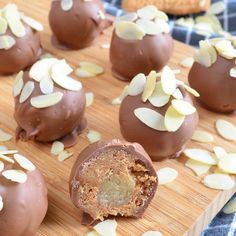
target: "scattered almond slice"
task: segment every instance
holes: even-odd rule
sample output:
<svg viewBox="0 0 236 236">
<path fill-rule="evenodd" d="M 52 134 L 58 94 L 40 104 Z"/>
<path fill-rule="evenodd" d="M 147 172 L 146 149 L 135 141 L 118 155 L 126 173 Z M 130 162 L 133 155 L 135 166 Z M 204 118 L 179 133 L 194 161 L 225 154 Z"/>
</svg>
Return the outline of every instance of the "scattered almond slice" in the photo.
<svg viewBox="0 0 236 236">
<path fill-rule="evenodd" d="M 143 232 L 142 236 L 162 236 L 162 233 L 158 231 L 148 231 L 144 233 Z"/>
<path fill-rule="evenodd" d="M 230 75 L 232 78 L 236 78 L 236 67 L 234 67 L 230 69 Z"/>
<path fill-rule="evenodd" d="M 13 47 L 16 43 L 15 39 L 12 37 L 8 35 L 2 35 L 4 36 L 0 36 L 0 49 L 4 49 L 7 50 Z"/>
<path fill-rule="evenodd" d="M 201 130 L 195 130 L 195 131 L 191 139 L 195 141 L 205 143 L 209 143 L 214 141 L 214 139 L 213 135 L 212 135 L 208 132 Z"/>
<path fill-rule="evenodd" d="M 9 134 L 0 129 L 0 141 L 2 142 L 6 142 L 11 140 L 12 139 L 12 135 Z"/>
<path fill-rule="evenodd" d="M 162 33 L 162 28 L 157 25 L 159 24 L 157 24 L 153 21 L 145 19 L 139 19 L 136 23 L 145 33 L 145 34 L 153 36 L 154 35 L 156 35 Z"/>
<path fill-rule="evenodd" d="M 32 94 L 35 87 L 34 82 L 32 81 L 28 81 L 24 86 L 20 95 L 19 101 L 20 103 L 24 103 L 31 95 Z"/>
<path fill-rule="evenodd" d="M 183 115 L 190 115 L 196 112 L 196 108 L 191 104 L 190 103 L 183 100 L 173 99 L 171 102 L 172 105 L 175 110 L 179 113 Z"/>
<path fill-rule="evenodd" d="M 137 13 L 133 12 L 129 13 L 128 13 L 124 15 L 120 16 L 117 17 L 114 24 L 118 23 L 116 22 L 124 21 L 128 21 L 132 22 L 136 21 L 138 17 Z"/>
<path fill-rule="evenodd" d="M 166 168 L 159 169 L 157 172 L 158 180 L 158 184 L 161 185 L 167 184 L 174 181 L 177 177 L 178 176 L 178 172 L 174 169 L 173 168 L 165 167 Z"/>
<path fill-rule="evenodd" d="M 90 73 L 90 74 L 99 75 L 103 73 L 104 73 L 104 68 L 94 63 L 90 62 L 82 61 L 84 62 L 80 62 L 79 65 L 82 68 L 86 71 Z"/>
<path fill-rule="evenodd" d="M 72 9 L 73 5 L 73 0 L 61 0 L 61 7 L 64 11 L 68 11 Z"/>
<path fill-rule="evenodd" d="M 28 25 L 32 28 L 37 31 L 43 31 L 44 28 L 43 25 L 34 19 L 30 17 L 23 15 L 21 15 L 21 19 Z"/>
<path fill-rule="evenodd" d="M 234 158 L 227 156 L 223 156 L 225 157 L 220 158 L 218 164 L 219 169 L 220 169 L 226 173 L 232 174 L 236 174 L 236 158 Z"/>
<path fill-rule="evenodd" d="M 158 14 L 158 10 L 156 6 L 152 5 L 147 5 L 149 6 L 146 6 L 138 10 L 137 13 L 140 18 L 143 19 L 153 20 L 157 15 Z"/>
<path fill-rule="evenodd" d="M 8 26 L 8 24 L 6 20 L 0 15 L 0 35 L 2 35 L 6 33 Z"/>
<path fill-rule="evenodd" d="M 64 94 L 60 92 L 56 92 L 51 94 L 38 96 L 36 97 L 32 97 L 31 100 L 31 105 L 34 107 L 39 109 L 48 107 L 53 106 L 60 102 L 62 99 L 63 95 Z"/>
<path fill-rule="evenodd" d="M 42 79 L 39 84 L 41 92 L 44 94 L 48 94 L 53 93 L 54 88 L 54 84 L 51 78 L 50 77 L 46 77 Z"/>
<path fill-rule="evenodd" d="M 129 85 L 125 86 L 121 94 L 116 98 L 112 100 L 112 105 L 120 105 L 124 99 L 128 96 L 128 90 L 129 86 L 127 86 Z"/>
<path fill-rule="evenodd" d="M 213 155 L 213 154 L 206 150 L 202 149 L 192 148 L 194 149 L 186 149 L 184 150 L 184 154 L 189 158 L 193 160 L 197 161 L 201 163 L 212 165 L 216 165 L 217 164 L 217 160 Z"/>
<path fill-rule="evenodd" d="M 2 161 L 0 161 L 0 171 L 1 173 L 4 169 L 4 162 Z"/>
<path fill-rule="evenodd" d="M 143 107 L 142 107 L 134 110 L 134 113 L 137 118 L 143 123 L 147 126 L 153 129 L 160 131 L 166 131 L 166 129 L 164 123 L 164 117 L 159 113 L 151 109 Z"/>
<path fill-rule="evenodd" d="M 193 27 L 195 23 L 193 18 L 189 17 L 183 18 L 185 17 L 182 17 L 176 20 L 176 24 L 179 25 L 187 27 Z"/>
<path fill-rule="evenodd" d="M 208 187 L 213 189 L 222 190 L 227 190 L 231 189 L 235 186 L 235 182 L 233 180 L 229 175 L 223 174 L 211 174 L 207 176 L 206 176 L 203 181 L 203 184 Z"/>
<path fill-rule="evenodd" d="M 164 92 L 169 95 L 172 95 L 175 91 L 177 87 L 176 80 L 174 72 L 169 68 L 171 67 L 165 66 L 162 71 L 161 78 L 162 87 Z"/>
<path fill-rule="evenodd" d="M 181 91 L 179 91 L 181 90 L 177 88 L 173 94 L 171 95 L 176 99 L 183 99 L 183 95 Z"/>
<path fill-rule="evenodd" d="M 98 13 L 98 19 L 103 20 L 107 19 L 106 18 L 106 16 L 103 11 L 99 10 Z"/>
<path fill-rule="evenodd" d="M 145 102 L 148 100 L 148 99 L 152 94 L 155 88 L 156 82 L 156 73 L 155 71 L 151 71 L 149 75 L 147 77 L 146 83 L 142 96 L 142 101 Z"/>
<path fill-rule="evenodd" d="M 14 82 L 13 89 L 13 96 L 16 97 L 20 94 L 24 86 L 23 77 L 24 72 L 22 71 L 20 71 L 16 76 L 16 78 Z"/>
<path fill-rule="evenodd" d="M 14 154 L 14 158 L 19 165 L 24 169 L 30 171 L 34 171 L 36 168 L 34 164 L 28 159 L 25 157 L 19 154 Z"/>
<path fill-rule="evenodd" d="M 219 174 L 229 174 L 225 172 L 217 167 L 216 167 L 214 171 L 214 173 Z"/>
<path fill-rule="evenodd" d="M 96 76 L 96 75 L 89 72 L 82 68 L 79 68 L 75 70 L 75 74 L 80 78 L 91 78 Z"/>
<path fill-rule="evenodd" d="M 134 96 L 138 95 L 143 92 L 145 87 L 146 81 L 146 76 L 144 74 L 140 73 L 141 74 L 136 75 L 132 80 L 129 85 L 128 89 L 128 93 L 130 96 Z"/>
<path fill-rule="evenodd" d="M 216 146 L 212 148 L 214 149 L 213 150 L 217 158 L 220 159 L 223 157 L 227 156 L 227 151 L 226 153 L 225 149 L 221 148 L 223 147 Z"/>
<path fill-rule="evenodd" d="M 186 90 L 191 94 L 196 97 L 200 97 L 200 95 L 197 91 L 185 84 L 183 85 Z"/>
<path fill-rule="evenodd" d="M 106 49 L 110 49 L 110 44 L 108 43 L 103 43 L 101 46 L 101 48 Z"/>
<path fill-rule="evenodd" d="M 87 236 L 102 236 L 99 234 L 94 230 L 89 232 L 88 232 L 84 235 Z"/>
<path fill-rule="evenodd" d="M 89 130 L 88 135 L 87 133 L 87 137 L 90 143 L 93 143 L 98 141 L 101 140 L 101 134 L 98 132 L 93 130 Z"/>
<path fill-rule="evenodd" d="M 220 119 L 216 121 L 216 129 L 219 134 L 220 135 L 224 138 L 231 141 L 236 141 L 236 127 L 231 123 L 225 120 Z"/>
<path fill-rule="evenodd" d="M 10 158 L 4 155 L 0 154 L 0 160 L 8 162 L 13 164 L 14 162 L 15 161 Z"/>
<path fill-rule="evenodd" d="M 207 10 L 207 14 L 214 15 L 220 14 L 220 13 L 224 12 L 224 11 L 226 7 L 225 3 L 222 1 L 221 1 L 211 4 L 210 8 Z"/>
<path fill-rule="evenodd" d="M 16 170 L 12 169 L 13 170 L 7 170 L 2 172 L 2 174 L 5 178 L 14 182 L 21 183 L 25 183 L 27 180 L 27 175 L 24 171 L 20 170 Z"/>
<path fill-rule="evenodd" d="M 16 150 L 0 150 L 0 154 L 3 155 L 9 155 L 18 153 L 18 151 Z"/>
<path fill-rule="evenodd" d="M 189 57 L 187 58 L 186 58 L 180 62 L 180 65 L 185 68 L 191 68 L 194 62 L 194 61 L 193 57 Z"/>
<path fill-rule="evenodd" d="M 0 212 L 2 210 L 4 205 L 2 196 L 0 196 Z"/>
<path fill-rule="evenodd" d="M 58 141 L 54 141 L 51 148 L 51 154 L 55 155 L 59 155 L 63 150 L 64 152 L 64 144 L 63 143 Z"/>
<path fill-rule="evenodd" d="M 62 162 L 69 158 L 74 154 L 72 153 L 70 153 L 64 150 L 65 151 L 63 151 L 58 155 L 58 159 L 61 163 Z"/>
<path fill-rule="evenodd" d="M 86 96 L 86 107 L 88 107 L 92 105 L 94 100 L 94 94 L 91 92 L 89 92 L 85 94 Z"/>
<path fill-rule="evenodd" d="M 223 211 L 225 214 L 231 214 L 236 212 L 236 198 L 235 198 L 231 200 L 224 206 Z"/>
<path fill-rule="evenodd" d="M 94 226 L 95 231 L 99 234 L 103 236 L 116 236 L 117 234 L 116 235 L 117 222 L 114 220 L 106 220 L 104 221 L 99 223 Z"/>
<path fill-rule="evenodd" d="M 181 127 L 184 122 L 185 118 L 185 115 L 183 115 L 176 111 L 174 107 L 171 104 L 167 110 L 165 115 L 164 122 L 165 128 L 170 132 L 175 132 Z"/>
<path fill-rule="evenodd" d="M 186 163 L 185 162 L 185 166 L 189 168 L 198 176 L 202 175 L 208 172 L 211 167 L 211 165 L 202 163 L 197 161 L 191 160 L 193 159 L 188 159 Z"/>
</svg>

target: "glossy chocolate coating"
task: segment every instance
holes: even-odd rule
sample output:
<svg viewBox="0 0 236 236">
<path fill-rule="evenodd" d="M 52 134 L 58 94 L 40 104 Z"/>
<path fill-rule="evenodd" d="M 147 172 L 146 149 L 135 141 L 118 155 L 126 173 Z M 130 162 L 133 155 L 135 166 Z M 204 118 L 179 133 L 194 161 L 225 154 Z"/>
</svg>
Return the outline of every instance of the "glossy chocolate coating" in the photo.
<svg viewBox="0 0 236 236">
<path fill-rule="evenodd" d="M 104 172 L 111 170 L 112 175 L 108 175 L 111 180 L 117 171 L 117 169 L 114 169 L 115 163 L 120 163 L 119 159 L 116 156 L 118 152 L 123 151 L 134 158 L 135 164 L 139 164 L 146 169 L 145 174 L 151 178 L 155 179 L 151 184 L 146 186 L 146 188 L 151 190 L 150 191 L 147 198 L 144 202 L 142 206 L 135 210 L 130 215 L 123 214 L 114 206 L 110 203 L 108 203 L 109 207 L 108 209 L 112 211 L 109 215 L 119 215 L 128 216 L 136 218 L 142 217 L 144 213 L 151 201 L 155 194 L 157 187 L 158 182 L 156 172 L 154 168 L 150 158 L 142 146 L 137 143 L 130 143 L 116 139 L 109 141 L 101 141 L 94 143 L 90 145 L 82 151 L 73 166 L 70 177 L 69 184 L 70 193 L 71 199 L 74 205 L 82 210 L 86 219 L 83 223 L 87 224 L 102 218 L 96 218 L 95 216 L 100 209 L 100 205 L 96 208 L 89 209 L 89 207 L 84 205 L 81 201 L 79 190 L 81 186 L 88 184 L 96 186 L 96 182 L 103 181 L 102 177 L 98 176 L 98 172 L 94 172 L 93 180 L 85 179 L 84 174 L 87 170 L 83 169 L 89 165 L 87 164 L 94 160 L 101 160 L 99 155 L 109 152 L 114 152 L 113 156 L 114 162 L 112 166 L 110 165 L 110 161 L 107 161 L 107 166 L 102 166 L 96 165 L 97 169 L 101 168 L 105 168 Z M 132 203 L 126 203 L 125 206 L 130 206 L 128 205 Z M 142 173 L 141 170 L 136 170 L 138 172 Z M 118 170 L 118 173 L 122 172 L 122 170 Z M 135 172 L 130 171 L 133 175 Z M 122 203 L 119 207 L 123 207 Z M 104 215 L 106 218 L 108 215 Z"/>
<path fill-rule="evenodd" d="M 114 30 L 111 43 L 110 52 L 110 59 L 112 66 L 112 72 L 115 77 L 121 80 L 132 80 L 134 76 L 140 73 L 148 74 L 151 70 L 159 71 L 166 65 L 170 58 L 173 50 L 173 46 L 174 46 L 172 37 L 168 34 L 159 34 L 155 36 L 150 36 L 146 35 L 142 40 L 126 40 L 118 37 Z"/>
<path fill-rule="evenodd" d="M 135 116 L 134 111 L 136 108 L 145 107 L 154 110 L 158 112 L 164 116 L 168 107 L 170 106 L 170 102 L 163 107 L 159 108 L 155 107 L 148 101 L 146 103 L 142 102 L 141 98 L 142 94 L 135 96 L 129 96 L 124 99 L 121 105 L 119 115 L 120 129 L 123 136 L 127 141 L 140 143 L 151 157 L 153 161 L 161 161 L 168 158 L 176 158 L 180 155 L 186 144 L 191 138 L 197 125 L 198 121 L 198 116 L 197 111 L 193 114 L 186 117 L 184 122 L 180 128 L 175 132 L 159 131 L 153 129 L 149 127 L 143 123 Z M 185 100 L 192 104 L 192 101 L 190 97 L 183 88 L 181 91 Z"/>
<path fill-rule="evenodd" d="M 0 174 L 0 195 L 3 199 L 3 208 L 0 212 L 0 236 L 31 236 L 35 235 L 46 214 L 48 206 L 47 191 L 46 184 L 42 175 L 38 169 L 33 170 L 35 171 L 27 171 L 27 181 L 22 184 L 14 182 L 8 180 Z M 5 170 L 10 169 L 20 169 L 22 170 L 18 164 L 10 165 L 5 164 Z"/>
<path fill-rule="evenodd" d="M 49 15 L 49 23 L 54 35 L 53 34 L 53 39 L 54 45 L 66 49 L 80 49 L 85 48 L 91 45 L 94 41 L 103 31 L 107 27 L 112 23 L 108 19 L 102 20 L 99 16 L 99 10 L 105 14 L 102 2 L 99 0 L 86 1 L 80 0 L 73 0 L 73 5 L 72 9 L 68 11 L 64 11 L 61 7 L 60 0 L 52 1 L 51 9 Z"/>
<path fill-rule="evenodd" d="M 200 94 L 199 101 L 203 104 L 209 109 L 216 112 L 226 113 L 236 111 L 236 82 L 235 78 L 232 78 L 229 73 L 231 68 L 235 67 L 235 59 L 229 60 L 222 57 L 218 55 L 217 60 L 213 65 L 208 68 L 195 62 L 192 67 L 189 74 L 189 82 L 192 88 L 196 89 Z"/>
<path fill-rule="evenodd" d="M 26 141 L 31 139 L 42 142 L 48 142 L 63 138 L 67 140 L 66 146 L 72 146 L 76 142 L 77 132 L 81 131 L 84 127 L 84 116 L 86 101 L 85 94 L 83 90 L 77 91 L 72 91 L 66 90 L 58 86 L 54 82 L 54 92 L 61 92 L 64 94 L 62 99 L 60 102 L 53 106 L 41 109 L 34 108 L 30 103 L 30 99 L 33 97 L 42 95 L 38 82 L 35 82 L 35 88 L 33 92 L 29 98 L 23 103 L 19 104 L 19 95 L 15 99 L 15 111 L 14 116 L 16 121 L 18 125 L 17 132 L 17 138 Z M 23 78 L 24 84 L 29 80 L 34 81 L 29 77 L 28 72 L 25 72 Z"/>
<path fill-rule="evenodd" d="M 16 42 L 16 44 L 11 48 L 7 50 L 3 49 L 0 49 L 0 74 L 6 75 L 9 74 L 13 74 L 18 72 L 30 66 L 37 60 L 38 60 L 42 53 L 42 49 L 41 46 L 39 33 L 27 25 L 24 25 L 26 30 L 26 34 L 25 36 L 20 38 L 13 35 L 11 31 L 8 29 L 6 34 L 14 38 Z"/>
</svg>

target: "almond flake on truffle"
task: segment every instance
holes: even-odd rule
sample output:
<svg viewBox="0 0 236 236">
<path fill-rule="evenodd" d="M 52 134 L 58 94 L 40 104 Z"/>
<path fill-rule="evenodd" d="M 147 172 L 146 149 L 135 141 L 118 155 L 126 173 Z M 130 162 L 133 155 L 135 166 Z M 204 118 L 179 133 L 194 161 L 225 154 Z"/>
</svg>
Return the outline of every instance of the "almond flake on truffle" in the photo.
<svg viewBox="0 0 236 236">
<path fill-rule="evenodd" d="M 155 21 L 157 19 L 161 19 L 165 21 L 168 21 L 168 17 L 166 13 L 162 11 L 158 10 L 157 9 Z"/>
<path fill-rule="evenodd" d="M 87 137 L 90 143 L 93 143 L 98 141 L 101 140 L 101 136 L 102 137 L 100 133 L 94 130 L 89 130 L 87 134 Z"/>
<path fill-rule="evenodd" d="M 200 176 L 208 172 L 212 165 L 208 164 L 206 164 L 190 159 L 189 158 L 185 164 L 185 166 L 189 168 L 198 176 Z"/>
<path fill-rule="evenodd" d="M 149 6 L 146 6 L 142 8 L 137 11 L 138 16 L 142 19 L 152 20 L 157 16 L 158 12 L 158 10 L 156 6 L 152 5 L 147 5 Z"/>
<path fill-rule="evenodd" d="M 216 15 L 224 12 L 224 11 L 226 7 L 225 3 L 222 1 L 221 1 L 211 4 L 210 8 L 208 9 L 206 13 L 210 15 Z"/>
<path fill-rule="evenodd" d="M 2 161 L 0 161 L 0 171 L 1 173 L 4 169 L 4 162 Z"/>
<path fill-rule="evenodd" d="M 221 119 L 220 119 L 216 121 L 216 129 L 220 136 L 221 136 L 227 140 L 234 141 L 236 141 L 236 126 L 229 122 L 225 120 Z"/>
<path fill-rule="evenodd" d="M 196 97 L 200 97 L 200 94 L 194 89 L 185 84 L 183 85 L 187 92 L 188 92 L 194 96 Z"/>
<path fill-rule="evenodd" d="M 160 169 L 157 171 L 158 180 L 158 184 L 161 185 L 167 184 L 174 181 L 177 177 L 178 175 L 178 171 L 175 170 L 175 169 L 167 167 Z"/>
<path fill-rule="evenodd" d="M 143 107 L 142 107 L 134 110 L 134 113 L 137 118 L 143 123 L 147 126 L 153 129 L 160 131 L 166 131 L 166 128 L 164 124 L 164 117 L 159 113 L 151 109 Z"/>
<path fill-rule="evenodd" d="M 7 30 L 8 24 L 6 20 L 0 15 L 0 35 L 5 34 Z"/>
<path fill-rule="evenodd" d="M 143 73 L 139 73 L 141 74 L 136 75 L 132 80 L 129 85 L 128 90 L 128 94 L 131 96 L 135 96 L 141 94 L 144 90 L 146 83 L 146 77 Z"/>
<path fill-rule="evenodd" d="M 226 173 L 232 174 L 236 174 L 236 159 L 235 157 L 231 157 L 226 155 L 226 156 L 220 158 L 218 164 L 219 169 L 220 169 Z"/>
<path fill-rule="evenodd" d="M 28 159 L 22 155 L 18 154 L 14 154 L 14 158 L 19 165 L 24 169 L 30 171 L 34 171 L 36 168 L 34 164 Z"/>
<path fill-rule="evenodd" d="M 114 236 L 118 235 L 116 233 L 117 224 L 116 220 L 106 220 L 97 224 L 93 227 L 98 234 L 104 236 Z"/>
<path fill-rule="evenodd" d="M 236 78 L 236 67 L 232 67 L 234 68 L 231 68 L 230 72 L 230 76 L 234 78 Z"/>
<path fill-rule="evenodd" d="M 34 82 L 32 81 L 28 81 L 24 86 L 20 95 L 19 101 L 20 103 L 24 103 L 31 95 L 32 94 L 35 87 Z"/>
<path fill-rule="evenodd" d="M 231 214 L 236 212 L 236 198 L 235 198 L 231 200 L 224 206 L 223 211 L 225 214 Z"/>
<path fill-rule="evenodd" d="M 194 62 L 194 61 L 193 57 L 189 57 L 187 58 L 186 58 L 180 62 L 180 65 L 185 68 L 191 68 Z"/>
<path fill-rule="evenodd" d="M 63 150 L 64 152 L 64 144 L 62 142 L 58 141 L 54 141 L 52 145 L 51 149 L 50 153 L 51 151 L 51 154 L 55 155 L 59 155 Z"/>
<path fill-rule="evenodd" d="M 62 150 L 61 154 L 60 152 L 58 156 L 58 161 L 62 162 L 73 156 L 73 153 L 68 152 L 64 150 L 63 152 Z"/>
<path fill-rule="evenodd" d="M 170 28 L 168 23 L 164 20 L 157 18 L 155 19 L 155 23 L 158 27 L 159 29 L 160 27 L 161 32 L 164 33 L 169 33 L 170 32 Z"/>
<path fill-rule="evenodd" d="M 171 67 L 165 66 L 162 71 L 161 77 L 161 81 L 163 90 L 166 94 L 171 95 L 173 94 L 177 87 L 176 80 L 174 72 L 169 68 Z"/>
<path fill-rule="evenodd" d="M 40 80 L 39 84 L 41 92 L 44 94 L 48 94 L 53 93 L 54 88 L 54 84 L 51 78 L 49 77 L 45 77 L 41 80 Z"/>
<path fill-rule="evenodd" d="M 136 24 L 146 33 L 144 34 L 151 35 L 156 35 L 162 33 L 162 29 L 153 21 L 145 19 L 140 19 L 138 20 L 137 20 Z"/>
<path fill-rule="evenodd" d="M 73 0 L 61 0 L 61 6 L 62 10 L 67 11 L 71 10 L 73 6 Z"/>
<path fill-rule="evenodd" d="M 221 147 L 217 146 L 216 146 L 212 148 L 214 149 L 213 150 L 217 158 L 220 159 L 223 157 L 227 156 L 227 153 L 225 149 Z"/>
<path fill-rule="evenodd" d="M 231 189 L 235 186 L 235 182 L 234 181 L 229 175 L 225 174 L 211 174 L 207 176 L 206 176 L 203 181 L 202 181 L 204 185 L 210 188 L 220 190 L 227 190 Z"/>
<path fill-rule="evenodd" d="M 103 20 L 107 19 L 106 18 L 106 16 L 103 11 L 99 10 L 98 13 L 98 19 Z"/>
<path fill-rule="evenodd" d="M 147 77 L 147 78 L 144 90 L 142 96 L 142 101 L 145 102 L 148 100 L 148 99 L 152 94 L 155 88 L 156 82 L 156 73 L 155 71 L 151 71 Z"/>
<path fill-rule="evenodd" d="M 104 68 L 99 65 L 96 64 L 91 62 L 83 61 L 79 63 L 79 66 L 88 72 L 95 75 L 99 75 L 103 73 L 104 73 Z"/>
<path fill-rule="evenodd" d="M 183 100 L 173 99 L 171 102 L 172 105 L 175 110 L 179 113 L 183 115 L 190 115 L 196 112 L 196 108 L 191 104 L 188 102 Z"/>
<path fill-rule="evenodd" d="M 201 49 L 197 51 L 194 56 L 194 60 L 200 64 L 206 67 L 210 67 L 212 64 L 211 60 L 211 56 L 208 50 L 204 49 Z"/>
<path fill-rule="evenodd" d="M 138 18 L 138 17 L 137 13 L 133 12 L 125 14 L 121 16 L 119 16 L 117 17 L 114 24 L 116 24 L 116 22 L 124 21 L 128 21 L 133 22 L 137 20 Z"/>
<path fill-rule="evenodd" d="M 17 170 L 13 169 L 11 170 L 7 170 L 2 172 L 2 174 L 5 178 L 14 182 L 21 183 L 25 183 L 27 180 L 27 175 L 24 171 L 20 170 Z"/>
<path fill-rule="evenodd" d="M 82 85 L 80 81 L 75 80 L 68 76 L 58 75 L 58 76 L 53 78 L 53 81 L 57 84 L 63 88 L 67 90 L 74 91 L 78 91 L 82 89 Z"/>
<path fill-rule="evenodd" d="M 129 95 L 128 92 L 129 86 L 128 85 L 123 88 L 125 89 L 123 89 L 121 94 L 116 98 L 112 100 L 112 105 L 120 105 L 125 98 Z"/>
<path fill-rule="evenodd" d="M 162 236 L 162 233 L 158 231 L 148 231 L 144 233 L 143 232 L 142 236 Z"/>
<path fill-rule="evenodd" d="M 23 77 L 24 72 L 22 71 L 20 71 L 17 75 L 14 82 L 13 89 L 13 96 L 16 97 L 19 95 L 20 95 L 21 92 L 24 86 Z"/>
<path fill-rule="evenodd" d="M 42 24 L 34 19 L 30 17 L 23 15 L 21 15 L 21 18 L 23 21 L 25 23 L 35 30 L 38 31 L 43 31 L 44 28 Z"/>
<path fill-rule="evenodd" d="M 191 140 L 204 143 L 209 143 L 214 141 L 214 139 L 213 135 L 208 132 L 201 130 L 195 130 L 195 131 L 191 139 Z"/>
<path fill-rule="evenodd" d="M 15 39 L 12 37 L 8 35 L 2 35 L 4 36 L 0 36 L 0 49 L 4 49 L 7 50 L 13 47 L 16 43 Z"/>
<path fill-rule="evenodd" d="M 92 105 L 94 101 L 94 94 L 91 92 L 89 92 L 85 94 L 86 96 L 86 107 L 88 107 Z"/>
<path fill-rule="evenodd" d="M 4 205 L 2 196 L 0 196 L 0 212 L 2 210 Z"/>
<path fill-rule="evenodd" d="M 9 134 L 0 129 L 0 141 L 2 142 L 6 142 L 11 140 L 12 139 L 12 135 Z"/>
<path fill-rule="evenodd" d="M 173 94 L 171 95 L 176 99 L 183 99 L 183 95 L 181 91 L 179 91 L 181 90 L 177 88 Z"/>
<path fill-rule="evenodd" d="M 223 39 L 215 43 L 215 47 L 219 53 L 220 53 L 233 50 L 234 49 L 231 41 L 226 39 Z"/>
<path fill-rule="evenodd" d="M 14 162 L 15 161 L 10 158 L 4 155 L 0 154 L 0 160 L 11 163 L 13 164 Z"/>
</svg>

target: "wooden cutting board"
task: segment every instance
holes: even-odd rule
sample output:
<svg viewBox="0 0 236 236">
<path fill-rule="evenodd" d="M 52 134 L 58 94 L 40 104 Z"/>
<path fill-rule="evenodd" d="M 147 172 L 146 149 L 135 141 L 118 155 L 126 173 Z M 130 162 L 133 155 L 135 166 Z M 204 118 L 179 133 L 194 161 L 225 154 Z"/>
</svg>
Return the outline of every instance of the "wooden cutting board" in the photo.
<svg viewBox="0 0 236 236">
<path fill-rule="evenodd" d="M 184 166 L 185 157 L 182 157 L 178 160 L 170 160 L 155 164 L 156 169 L 168 166 L 177 169 L 179 173 L 178 178 L 173 182 L 167 185 L 159 187 L 156 195 L 152 203 L 148 209 L 143 219 L 136 220 L 134 219 L 118 218 L 118 236 L 141 236 L 144 231 L 151 230 L 159 230 L 165 235 L 190 235 L 192 236 L 199 235 L 202 231 L 234 193 L 236 188 L 229 191 L 218 191 L 207 188 L 200 183 L 203 177 L 196 177 L 193 172 Z M 101 48 L 102 44 L 110 42 L 111 34 L 111 29 L 107 30 L 104 35 L 97 40 L 94 46 L 84 50 L 78 51 L 61 51 L 53 48 L 50 42 L 51 33 L 48 24 L 48 14 L 51 1 L 45 0 L 36 1 L 28 0 L 14 0 L 20 10 L 40 21 L 44 24 L 45 30 L 41 33 L 42 45 L 47 51 L 60 58 L 65 58 L 75 69 L 81 60 L 95 62 L 101 65 L 105 68 L 105 73 L 97 78 L 81 79 L 87 92 L 93 92 L 95 95 L 95 102 L 91 107 L 87 108 L 86 115 L 88 120 L 89 128 L 99 131 L 105 139 L 122 138 L 119 129 L 118 117 L 119 107 L 111 104 L 112 99 L 119 95 L 122 89 L 127 84 L 113 78 L 111 74 L 109 58 L 109 50 Z M 16 148 L 22 153 L 34 161 L 44 174 L 48 185 L 48 190 L 49 206 L 48 213 L 44 221 L 39 230 L 37 235 L 50 236 L 56 235 L 71 236 L 75 235 L 82 236 L 89 230 L 80 224 L 81 218 L 81 212 L 73 206 L 70 200 L 68 190 L 68 178 L 73 164 L 81 150 L 89 144 L 85 137 L 80 137 L 76 146 L 68 150 L 74 152 L 74 156 L 65 162 L 61 163 L 54 157 L 50 153 L 50 144 L 43 144 L 32 142 L 14 142 L 0 143 L 0 145 L 5 145 L 12 149 Z M 14 104 L 11 93 L 14 77 L 0 77 L 0 128 L 14 135 L 16 124 L 13 117 Z M 234 121 L 234 115 L 228 116 L 216 114 L 208 111 L 197 105 L 200 116 L 200 122 L 199 127 L 214 134 L 216 140 L 211 144 L 202 144 L 190 142 L 188 147 L 200 147 L 210 150 L 216 145 L 222 145 L 228 151 L 233 152 L 235 143 L 225 141 L 216 134 L 214 126 L 215 121 L 219 118 L 223 118 L 230 121 Z M 193 54 L 195 49 L 175 41 L 175 51 L 169 64 L 172 68 L 176 69 L 180 68 L 178 64 L 181 60 Z M 181 68 L 181 73 L 176 77 L 186 81 L 188 70 Z M 0 0 L 0 9 L 9 1 L 7 0 Z"/>
</svg>

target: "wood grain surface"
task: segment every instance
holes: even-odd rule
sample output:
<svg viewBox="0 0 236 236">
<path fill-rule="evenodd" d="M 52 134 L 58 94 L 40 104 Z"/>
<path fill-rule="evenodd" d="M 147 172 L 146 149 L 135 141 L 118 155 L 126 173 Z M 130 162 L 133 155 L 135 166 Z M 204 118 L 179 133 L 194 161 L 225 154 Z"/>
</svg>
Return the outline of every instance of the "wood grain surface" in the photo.
<svg viewBox="0 0 236 236">
<path fill-rule="evenodd" d="M 141 236 L 144 231 L 151 230 L 159 230 L 165 235 L 189 235 L 193 236 L 198 235 L 204 229 L 235 191 L 235 189 L 228 191 L 220 191 L 209 189 L 200 184 L 202 177 L 196 177 L 193 172 L 184 166 L 185 157 L 182 157 L 177 160 L 170 160 L 155 164 L 156 169 L 167 166 L 177 169 L 179 173 L 178 178 L 173 182 L 167 185 L 159 187 L 156 195 L 152 203 L 148 209 L 143 219 L 136 220 L 134 219 L 118 218 L 118 236 Z M 111 74 L 109 58 L 109 50 L 100 48 L 103 43 L 109 43 L 111 35 L 111 29 L 109 29 L 96 41 L 95 45 L 87 49 L 79 51 L 61 51 L 53 48 L 50 42 L 51 33 L 48 23 L 48 14 L 51 1 L 47 0 L 34 1 L 30 0 L 13 0 L 17 4 L 20 10 L 40 21 L 44 24 L 45 30 L 41 33 L 42 45 L 47 51 L 60 58 L 65 58 L 75 69 L 81 60 L 85 60 L 98 63 L 105 68 L 105 73 L 97 78 L 81 79 L 86 91 L 95 93 L 95 102 L 91 107 L 87 108 L 86 115 L 88 120 L 89 128 L 99 131 L 105 139 L 122 138 L 119 129 L 118 118 L 119 106 L 111 105 L 111 100 L 119 95 L 125 83 L 114 79 Z M 46 179 L 48 187 L 49 207 L 47 215 L 39 230 L 37 235 L 50 236 L 59 235 L 68 236 L 83 236 L 89 229 L 80 224 L 81 216 L 81 212 L 73 206 L 70 200 L 68 190 L 68 178 L 73 164 L 81 150 L 89 144 L 85 136 L 81 136 L 78 140 L 77 145 L 68 150 L 74 152 L 74 156 L 65 162 L 61 163 L 54 157 L 50 153 L 51 144 L 42 144 L 34 142 L 16 142 L 13 140 L 3 144 L 10 148 L 17 149 L 36 163 L 43 173 Z M 11 90 L 14 79 L 14 76 L 0 78 L 0 128 L 12 134 L 13 136 L 16 126 L 13 116 L 14 104 Z M 190 142 L 188 147 L 202 147 L 209 150 L 216 145 L 222 145 L 228 151 L 234 151 L 235 143 L 225 141 L 216 134 L 214 123 L 219 118 L 223 118 L 230 121 L 234 119 L 233 115 L 229 116 L 221 115 L 210 112 L 197 105 L 200 116 L 200 122 L 199 127 L 214 134 L 215 138 L 214 143 L 208 144 L 202 144 Z M 175 50 L 169 65 L 174 69 L 179 68 L 178 63 L 183 59 L 193 54 L 194 49 L 181 43 L 175 42 Z M 181 68 L 181 73 L 176 77 L 186 81 L 188 70 Z M 0 7 L 3 7 L 9 1 L 5 0 L 0 0 Z"/>
</svg>

